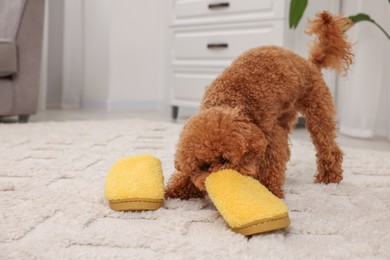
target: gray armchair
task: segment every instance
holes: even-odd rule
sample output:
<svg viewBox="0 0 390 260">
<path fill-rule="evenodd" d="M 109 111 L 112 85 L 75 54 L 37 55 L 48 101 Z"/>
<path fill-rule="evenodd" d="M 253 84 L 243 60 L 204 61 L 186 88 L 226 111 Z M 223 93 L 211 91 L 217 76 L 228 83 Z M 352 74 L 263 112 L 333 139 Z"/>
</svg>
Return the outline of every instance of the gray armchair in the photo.
<svg viewBox="0 0 390 260">
<path fill-rule="evenodd" d="M 39 84 L 43 33 L 44 11 L 45 0 L 0 0 L 0 117 L 7 116 L 18 116 L 20 122 L 27 122 L 30 115 L 35 114 L 37 110 Z"/>
</svg>

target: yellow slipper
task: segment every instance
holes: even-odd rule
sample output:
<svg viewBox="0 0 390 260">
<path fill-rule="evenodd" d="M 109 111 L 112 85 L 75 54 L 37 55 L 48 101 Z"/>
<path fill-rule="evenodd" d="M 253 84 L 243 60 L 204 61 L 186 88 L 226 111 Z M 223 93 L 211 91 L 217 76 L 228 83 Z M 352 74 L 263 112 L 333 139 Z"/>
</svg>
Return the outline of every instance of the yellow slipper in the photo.
<svg viewBox="0 0 390 260">
<path fill-rule="evenodd" d="M 112 167 L 107 175 L 104 192 L 106 197 L 109 202 L 110 206 L 114 210 L 118 210 L 122 211 L 131 210 L 155 210 L 159 208 L 163 205 L 164 191 L 164 178 L 163 178 L 161 162 L 159 159 L 149 155 L 139 155 L 118 160 Z"/>
<path fill-rule="evenodd" d="M 287 206 L 258 181 L 248 176 L 244 176 L 233 170 L 222 170 L 211 174 L 207 179 L 205 183 L 206 189 L 210 198 L 231 229 L 236 232 L 247 236 L 255 234 L 279 229 L 287 227 L 290 223 Z"/>
</svg>

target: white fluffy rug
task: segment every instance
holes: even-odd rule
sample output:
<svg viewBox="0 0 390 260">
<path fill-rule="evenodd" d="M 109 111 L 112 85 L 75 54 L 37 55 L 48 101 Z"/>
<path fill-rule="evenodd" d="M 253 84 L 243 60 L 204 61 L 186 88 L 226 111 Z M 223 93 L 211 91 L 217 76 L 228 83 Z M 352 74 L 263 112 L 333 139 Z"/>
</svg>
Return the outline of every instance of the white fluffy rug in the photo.
<svg viewBox="0 0 390 260">
<path fill-rule="evenodd" d="M 164 207 L 154 212 L 115 212 L 110 209 L 103 195 L 103 189 L 106 172 L 116 159 L 127 156 L 148 153 L 161 158 L 166 181 L 173 172 L 173 156 L 181 125 L 140 120 L 117 120 L 113 121 L 12 124 L 0 124 L 0 259 L 198 259 L 256 259 L 263 258 L 306 259 L 321 258 L 338 259 L 369 258 L 390 259 L 390 153 L 345 148 L 345 179 L 340 185 L 324 185 L 314 184 L 312 178 L 315 171 L 315 153 L 311 144 L 292 140 L 292 157 L 288 167 L 285 200 L 288 206 L 292 223 L 286 230 L 246 238 L 229 230 L 209 199 L 186 201 L 174 200 L 166 201 Z"/>
</svg>

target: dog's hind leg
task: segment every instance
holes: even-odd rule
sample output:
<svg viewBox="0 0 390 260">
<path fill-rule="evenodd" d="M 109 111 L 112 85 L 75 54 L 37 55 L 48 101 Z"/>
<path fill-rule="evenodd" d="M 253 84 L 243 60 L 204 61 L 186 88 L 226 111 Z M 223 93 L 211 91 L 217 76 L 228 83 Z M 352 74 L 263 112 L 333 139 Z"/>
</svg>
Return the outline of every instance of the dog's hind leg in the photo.
<svg viewBox="0 0 390 260">
<path fill-rule="evenodd" d="M 310 134 L 317 151 L 317 167 L 316 182 L 325 183 L 339 183 L 342 179 L 342 166 L 343 154 L 336 142 L 336 123 L 334 119 L 335 113 L 335 109 L 332 96 L 327 86 L 321 77 L 313 80 L 312 84 L 306 92 L 300 103 L 302 112 L 307 119 L 306 126 Z"/>
</svg>

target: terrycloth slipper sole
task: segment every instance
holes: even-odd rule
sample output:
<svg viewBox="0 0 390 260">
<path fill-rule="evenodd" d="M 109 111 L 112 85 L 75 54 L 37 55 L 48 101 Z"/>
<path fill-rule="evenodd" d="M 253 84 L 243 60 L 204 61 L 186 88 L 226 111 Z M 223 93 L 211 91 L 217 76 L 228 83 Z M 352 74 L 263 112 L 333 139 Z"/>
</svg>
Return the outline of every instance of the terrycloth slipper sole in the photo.
<svg viewBox="0 0 390 260">
<path fill-rule="evenodd" d="M 113 200 L 109 201 L 110 206 L 113 210 L 122 211 L 133 211 L 152 210 L 156 210 L 163 206 L 163 200 L 161 199 L 122 199 L 118 200 Z"/>
<path fill-rule="evenodd" d="M 235 228 L 230 228 L 234 231 L 243 235 L 248 236 L 261 233 L 268 232 L 281 229 L 289 226 L 291 222 L 289 217 L 287 213 L 286 215 L 277 216 L 273 218 L 255 221 L 241 227 Z"/>
</svg>

